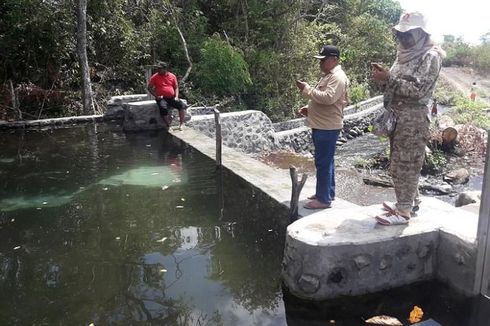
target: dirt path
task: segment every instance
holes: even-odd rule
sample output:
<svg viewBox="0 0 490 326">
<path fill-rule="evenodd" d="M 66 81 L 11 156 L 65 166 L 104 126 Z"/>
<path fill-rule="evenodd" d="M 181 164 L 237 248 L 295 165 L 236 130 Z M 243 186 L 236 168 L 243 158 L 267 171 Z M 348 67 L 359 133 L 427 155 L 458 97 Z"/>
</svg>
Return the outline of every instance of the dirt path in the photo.
<svg viewBox="0 0 490 326">
<path fill-rule="evenodd" d="M 478 74 L 471 68 L 449 67 L 442 68 L 440 76 L 463 93 L 468 96 L 473 83 L 475 82 L 477 84 L 474 88 L 477 94 L 477 100 L 484 102 L 490 106 L 490 77 L 486 77 Z"/>
</svg>

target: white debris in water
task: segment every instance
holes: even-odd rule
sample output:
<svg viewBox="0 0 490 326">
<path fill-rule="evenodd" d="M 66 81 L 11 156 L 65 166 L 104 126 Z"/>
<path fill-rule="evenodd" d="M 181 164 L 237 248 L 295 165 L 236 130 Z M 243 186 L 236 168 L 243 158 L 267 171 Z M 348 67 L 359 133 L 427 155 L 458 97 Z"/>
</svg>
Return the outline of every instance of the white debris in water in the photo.
<svg viewBox="0 0 490 326">
<path fill-rule="evenodd" d="M 46 202 L 41 203 L 44 205 L 47 205 L 49 203 L 45 201 Z"/>
<path fill-rule="evenodd" d="M 160 173 L 157 172 L 155 172 L 150 175 L 158 175 Z"/>
<path fill-rule="evenodd" d="M 160 272 L 163 273 L 167 272 L 167 270 L 165 269 L 160 269 Z"/>
<path fill-rule="evenodd" d="M 17 246 L 12 249 L 17 250 L 21 248 L 21 246 Z"/>
<path fill-rule="evenodd" d="M 151 144 L 147 144 L 146 147 L 151 147 Z"/>
<path fill-rule="evenodd" d="M 119 240 L 120 240 L 120 237 L 119 236 L 114 239 Z"/>
<path fill-rule="evenodd" d="M 163 243 L 167 238 L 168 237 L 164 237 L 161 239 L 155 241 L 158 242 Z"/>
<path fill-rule="evenodd" d="M 161 186 L 161 190 L 165 190 L 169 188 L 169 186 L 165 185 L 163 186 Z"/>
<path fill-rule="evenodd" d="M 185 198 L 181 198 L 181 201 L 185 202 Z"/>
<path fill-rule="evenodd" d="M 16 220 L 13 218 L 12 217 L 11 222 L 14 222 Z"/>
<path fill-rule="evenodd" d="M 42 208 L 40 207 L 35 208 L 38 210 L 42 210 Z"/>
<path fill-rule="evenodd" d="M 106 191 L 108 190 L 108 187 L 104 187 L 103 190 Z"/>
<path fill-rule="evenodd" d="M 176 206 L 176 208 L 181 209 L 185 207 L 183 206 L 180 205 Z"/>
</svg>

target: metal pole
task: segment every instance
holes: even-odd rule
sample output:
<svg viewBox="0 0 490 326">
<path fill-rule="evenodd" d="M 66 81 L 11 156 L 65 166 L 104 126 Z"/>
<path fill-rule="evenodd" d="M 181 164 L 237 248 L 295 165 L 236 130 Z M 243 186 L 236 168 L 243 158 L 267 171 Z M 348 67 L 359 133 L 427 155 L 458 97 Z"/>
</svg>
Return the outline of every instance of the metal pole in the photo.
<svg viewBox="0 0 490 326">
<path fill-rule="evenodd" d="M 475 279 L 474 294 L 489 295 L 490 289 L 489 290 L 490 274 L 490 242 L 488 238 L 490 231 L 490 140 L 488 136 L 488 130 L 487 132 L 487 143 L 485 167 L 484 175 L 481 198 L 477 237 L 477 248 L 476 271 Z"/>
<path fill-rule="evenodd" d="M 221 129 L 220 112 L 215 107 L 213 110 L 214 112 L 215 122 L 216 136 L 215 134 L 216 142 L 216 163 L 218 169 L 222 166 L 222 138 Z"/>
</svg>

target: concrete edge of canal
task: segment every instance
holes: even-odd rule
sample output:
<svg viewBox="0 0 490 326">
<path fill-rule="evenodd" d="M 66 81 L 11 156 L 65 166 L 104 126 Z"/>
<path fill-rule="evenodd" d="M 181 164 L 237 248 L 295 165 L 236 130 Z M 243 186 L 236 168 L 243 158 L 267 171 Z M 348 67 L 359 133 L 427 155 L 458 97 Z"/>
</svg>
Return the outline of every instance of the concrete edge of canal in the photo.
<svg viewBox="0 0 490 326">
<path fill-rule="evenodd" d="M 408 225 L 386 227 L 376 224 L 374 216 L 382 211 L 380 205 L 362 207 L 340 199 L 335 200 L 332 209 L 311 211 L 302 208 L 302 204 L 315 188 L 315 179 L 309 177 L 301 193 L 299 214 L 304 217 L 288 226 L 283 261 L 283 280 L 290 292 L 300 298 L 312 300 L 324 300 L 346 295 L 359 295 L 384 290 L 422 280 L 437 279 L 445 282 L 465 295 L 470 295 L 475 279 L 476 257 L 476 237 L 478 226 L 478 215 L 453 206 L 431 197 L 423 197 L 421 209 Z M 283 205 L 289 207 L 291 192 L 290 172 L 269 166 L 233 149 L 223 147 L 222 161 L 224 166 Z M 215 140 L 186 127 L 185 131 L 169 130 L 173 135 L 214 160 L 216 153 Z"/>
</svg>

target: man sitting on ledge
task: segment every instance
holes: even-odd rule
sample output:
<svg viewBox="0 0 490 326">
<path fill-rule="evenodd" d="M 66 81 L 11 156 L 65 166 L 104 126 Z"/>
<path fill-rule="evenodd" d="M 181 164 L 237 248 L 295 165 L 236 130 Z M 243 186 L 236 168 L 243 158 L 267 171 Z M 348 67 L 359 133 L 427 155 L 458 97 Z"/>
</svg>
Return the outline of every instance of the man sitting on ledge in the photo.
<svg viewBox="0 0 490 326">
<path fill-rule="evenodd" d="M 148 85 L 149 92 L 154 96 L 164 122 L 168 129 L 172 121 L 172 117 L 169 114 L 169 107 L 178 109 L 179 113 L 179 130 L 181 130 L 184 123 L 185 113 L 187 106 L 179 97 L 179 88 L 176 76 L 168 70 L 168 64 L 164 62 L 159 62 L 157 72 L 151 76 Z"/>
</svg>

